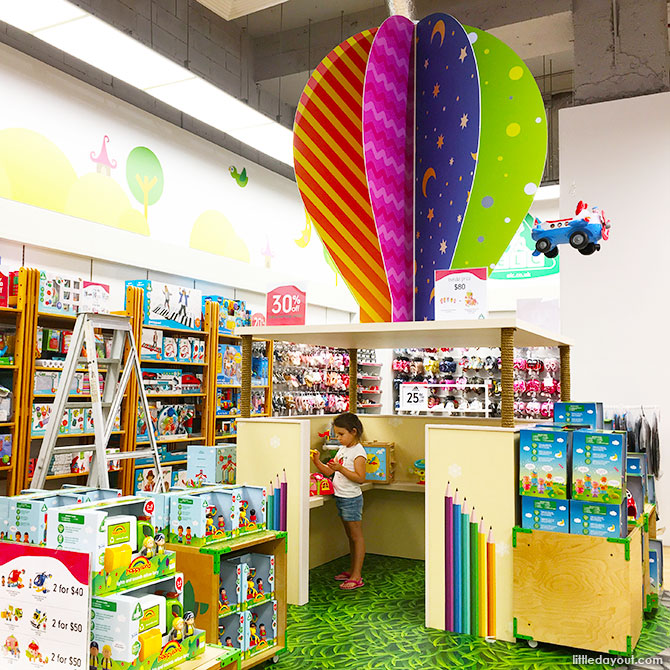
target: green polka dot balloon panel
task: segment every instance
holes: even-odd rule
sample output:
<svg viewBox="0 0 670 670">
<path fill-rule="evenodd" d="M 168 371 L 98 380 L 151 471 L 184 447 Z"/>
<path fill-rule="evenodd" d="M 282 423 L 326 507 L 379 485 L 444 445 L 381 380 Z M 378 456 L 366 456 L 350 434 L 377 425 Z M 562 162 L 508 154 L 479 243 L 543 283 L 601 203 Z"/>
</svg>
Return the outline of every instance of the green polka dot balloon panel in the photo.
<svg viewBox="0 0 670 670">
<path fill-rule="evenodd" d="M 476 171 L 467 211 L 451 265 L 452 268 L 482 267 L 492 268 L 498 262 L 528 211 L 541 181 L 546 158 L 547 138 L 546 116 L 541 94 L 531 73 L 519 56 L 504 43 L 484 31 L 465 26 L 477 61 L 481 93 L 481 129 Z"/>
</svg>

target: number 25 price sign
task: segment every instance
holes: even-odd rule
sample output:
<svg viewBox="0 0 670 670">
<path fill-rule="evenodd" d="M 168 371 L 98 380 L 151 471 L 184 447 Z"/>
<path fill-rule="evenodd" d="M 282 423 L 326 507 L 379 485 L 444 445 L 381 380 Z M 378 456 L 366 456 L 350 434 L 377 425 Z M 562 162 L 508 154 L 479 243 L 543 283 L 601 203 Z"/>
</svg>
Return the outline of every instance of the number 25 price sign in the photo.
<svg viewBox="0 0 670 670">
<path fill-rule="evenodd" d="M 428 387 L 415 384 L 408 383 L 400 385 L 400 411 L 428 411 Z"/>
<path fill-rule="evenodd" d="M 267 294 L 267 305 L 266 310 L 267 326 L 278 325 L 305 325 L 306 305 L 306 293 L 295 286 L 292 285 L 288 286 L 281 286 L 274 289 Z"/>
</svg>

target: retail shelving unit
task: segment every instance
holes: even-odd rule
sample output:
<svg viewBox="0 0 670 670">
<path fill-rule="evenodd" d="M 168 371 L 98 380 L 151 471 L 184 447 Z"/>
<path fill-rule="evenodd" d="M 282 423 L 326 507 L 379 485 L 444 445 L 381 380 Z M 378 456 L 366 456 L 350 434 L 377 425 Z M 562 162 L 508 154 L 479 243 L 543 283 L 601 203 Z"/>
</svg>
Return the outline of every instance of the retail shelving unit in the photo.
<svg viewBox="0 0 670 670">
<path fill-rule="evenodd" d="M 241 670 L 256 666 L 282 653 L 286 647 L 287 575 L 287 533 L 280 531 L 260 531 L 229 540 L 216 542 L 199 547 L 186 546 L 179 544 L 168 544 L 165 548 L 176 552 L 178 565 L 184 574 L 185 583 L 191 582 L 196 603 L 206 604 L 208 607 L 197 607 L 196 626 L 205 630 L 207 643 L 219 644 L 219 578 L 221 562 L 246 553 L 255 553 L 273 555 L 275 559 L 275 599 L 277 603 L 277 644 L 267 649 L 241 661 Z"/>
<path fill-rule="evenodd" d="M 380 414 L 382 406 L 382 392 L 381 388 L 382 376 L 382 363 L 370 360 L 371 356 L 374 356 L 375 351 L 367 352 L 366 360 L 361 360 L 360 351 L 359 353 L 357 365 L 358 370 L 357 374 L 358 384 L 358 411 L 367 414 Z"/>
</svg>

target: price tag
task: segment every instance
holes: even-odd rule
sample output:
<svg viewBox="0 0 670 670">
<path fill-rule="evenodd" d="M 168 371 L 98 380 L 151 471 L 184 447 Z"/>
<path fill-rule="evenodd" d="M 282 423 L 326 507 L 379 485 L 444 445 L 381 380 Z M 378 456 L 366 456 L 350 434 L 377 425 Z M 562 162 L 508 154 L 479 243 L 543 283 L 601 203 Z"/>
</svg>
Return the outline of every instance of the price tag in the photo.
<svg viewBox="0 0 670 670">
<path fill-rule="evenodd" d="M 255 327 L 258 326 L 266 326 L 266 318 L 264 314 L 259 312 L 254 312 L 251 317 L 251 325 Z"/>
<path fill-rule="evenodd" d="M 473 268 L 471 269 L 439 270 L 435 271 L 435 320 L 481 319 L 488 317 L 487 292 L 487 268 Z"/>
<path fill-rule="evenodd" d="M 416 384 L 400 384 L 400 411 L 428 411 L 428 387 Z"/>
<path fill-rule="evenodd" d="M 267 294 L 267 325 L 304 325 L 306 312 L 306 294 L 295 286 L 281 286 L 274 289 Z"/>
<path fill-rule="evenodd" d="M 87 670 L 89 658 L 90 591 L 89 584 L 89 568 L 90 558 L 88 554 L 21 544 L 0 543 L 0 568 L 3 578 L 0 588 L 0 638 L 4 643 L 1 668 L 35 668 L 45 666 L 56 669 Z"/>
</svg>

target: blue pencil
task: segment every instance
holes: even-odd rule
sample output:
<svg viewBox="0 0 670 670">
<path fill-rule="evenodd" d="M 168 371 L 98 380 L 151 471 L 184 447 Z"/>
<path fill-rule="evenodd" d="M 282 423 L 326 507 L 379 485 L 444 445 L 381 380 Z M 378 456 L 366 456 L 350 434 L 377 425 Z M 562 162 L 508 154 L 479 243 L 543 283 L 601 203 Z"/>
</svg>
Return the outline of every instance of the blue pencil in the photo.
<svg viewBox="0 0 670 670">
<path fill-rule="evenodd" d="M 464 596 L 462 599 L 462 611 L 463 633 L 467 634 L 471 634 L 470 611 L 470 557 L 470 536 L 469 532 L 461 532 L 462 542 L 462 553 L 461 560 L 463 580 L 463 590 Z M 469 517 L 464 500 L 461 515 L 461 529 L 469 528 Z"/>
<path fill-rule="evenodd" d="M 461 544 L 461 506 L 458 502 L 458 489 L 456 489 L 453 501 L 453 566 L 454 574 L 453 585 L 454 599 L 453 603 L 454 617 L 454 631 L 458 633 L 462 633 L 462 624 L 461 607 L 462 591 L 460 550 Z"/>
</svg>

